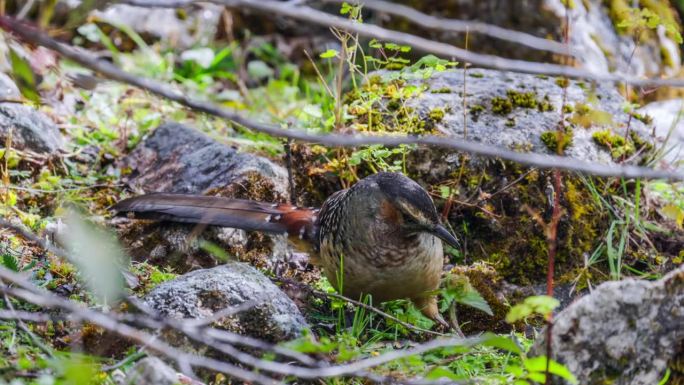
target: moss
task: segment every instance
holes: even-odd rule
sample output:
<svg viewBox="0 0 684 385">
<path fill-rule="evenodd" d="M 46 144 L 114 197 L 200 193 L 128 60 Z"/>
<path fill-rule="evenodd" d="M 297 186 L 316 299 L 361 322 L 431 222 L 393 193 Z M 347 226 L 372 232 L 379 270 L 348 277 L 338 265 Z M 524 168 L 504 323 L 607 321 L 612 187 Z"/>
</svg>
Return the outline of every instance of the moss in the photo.
<svg viewBox="0 0 684 385">
<path fill-rule="evenodd" d="M 512 90 L 508 90 L 507 93 L 508 98 L 515 107 L 526 108 L 537 108 L 538 102 L 534 93 L 535 92 L 520 92 Z"/>
<path fill-rule="evenodd" d="M 511 117 L 506 120 L 505 125 L 507 127 L 513 127 L 517 124 L 516 123 L 515 119 Z"/>
<path fill-rule="evenodd" d="M 639 136 L 634 130 L 630 131 L 630 138 L 634 145 L 637 150 L 648 153 L 649 152 L 651 152 L 654 148 L 653 144 L 645 140 Z"/>
<path fill-rule="evenodd" d="M 560 78 L 556 78 L 555 81 L 556 85 L 557 85 L 562 88 L 567 88 L 569 85 L 569 79 L 565 77 L 558 77 Z"/>
<path fill-rule="evenodd" d="M 513 105 L 510 99 L 501 97 L 495 97 L 491 99 L 492 111 L 493 113 L 501 115 L 505 115 L 511 112 L 513 108 Z"/>
<path fill-rule="evenodd" d="M 632 117 L 633 117 L 638 120 L 647 125 L 649 125 L 653 123 L 653 119 L 650 115 L 646 114 L 641 114 L 636 112 L 632 112 Z"/>
<path fill-rule="evenodd" d="M 475 78 L 483 78 L 484 76 L 484 74 L 475 72 L 470 72 L 472 73 L 468 73 L 468 76 Z"/>
<path fill-rule="evenodd" d="M 491 99 L 492 108 L 492 112 L 496 114 L 504 115 L 512 112 L 513 108 L 535 108 L 542 112 L 554 110 L 547 95 L 542 101 L 538 101 L 536 94 L 533 92 L 521 92 L 514 90 L 507 90 L 506 97 L 495 97 Z"/>
<path fill-rule="evenodd" d="M 567 128 L 564 132 L 560 133 L 561 132 L 553 130 L 542 132 L 540 139 L 549 150 L 555 153 L 555 152 L 564 153 L 566 148 L 572 145 L 573 136 L 573 132 L 571 128 Z M 558 139 L 560 135 L 560 143 Z"/>
<path fill-rule="evenodd" d="M 540 112 L 544 112 L 553 111 L 554 107 L 550 101 L 548 95 L 545 95 L 543 99 L 543 100 L 538 103 L 538 109 Z"/>
<path fill-rule="evenodd" d="M 442 121 L 445 115 L 445 109 L 443 108 L 434 108 L 428 113 L 429 118 L 436 122 L 438 122 Z"/>
<path fill-rule="evenodd" d="M 448 87 L 443 87 L 441 88 L 435 89 L 431 89 L 430 92 L 434 94 L 447 94 L 452 93 L 452 90 Z"/>
<path fill-rule="evenodd" d="M 486 109 L 484 106 L 480 105 L 473 105 L 469 107 L 469 110 L 471 114 L 476 115 L 481 113 L 485 111 Z"/>
<path fill-rule="evenodd" d="M 477 122 L 479 119 L 479 115 L 487 109 L 484 106 L 480 105 L 474 105 L 469 107 L 469 112 L 472 117 L 473 121 Z"/>
<path fill-rule="evenodd" d="M 546 80 L 550 78 L 546 75 L 540 74 L 539 75 L 535 75 L 535 77 L 541 79 Z"/>
<path fill-rule="evenodd" d="M 566 112 L 566 114 L 574 112 L 574 108 L 573 106 L 569 104 L 565 104 L 562 109 L 565 114 Z"/>
<path fill-rule="evenodd" d="M 522 321 L 512 325 L 505 322 L 505 317 L 509 310 L 511 305 L 515 304 L 531 294 L 522 290 L 506 290 L 503 279 L 494 267 L 490 264 L 480 261 L 468 266 L 456 266 L 448 273 L 451 279 L 465 280 L 470 285 L 484 298 L 491 308 L 493 315 L 490 316 L 480 311 L 474 311 L 469 307 L 458 305 L 457 310 L 459 322 L 463 323 L 463 331 L 468 334 L 486 330 L 499 333 L 507 333 L 513 329 L 522 330 L 525 326 Z"/>
<path fill-rule="evenodd" d="M 620 159 L 624 157 L 632 155 L 636 151 L 634 144 L 631 140 L 627 140 L 622 136 L 614 133 L 610 130 L 596 131 L 592 136 L 593 140 L 599 145 L 608 149 L 610 152 L 613 159 Z"/>
</svg>

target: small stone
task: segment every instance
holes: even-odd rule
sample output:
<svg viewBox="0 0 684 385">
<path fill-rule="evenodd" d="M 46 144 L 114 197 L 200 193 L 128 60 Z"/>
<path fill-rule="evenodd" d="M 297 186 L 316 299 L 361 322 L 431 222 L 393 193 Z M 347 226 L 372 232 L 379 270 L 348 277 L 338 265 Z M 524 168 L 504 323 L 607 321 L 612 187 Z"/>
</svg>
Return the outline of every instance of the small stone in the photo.
<svg viewBox="0 0 684 385">
<path fill-rule="evenodd" d="M 57 126 L 45 115 L 29 106 L 16 103 L 0 103 L 0 142 L 4 144 L 10 129 L 12 132 L 12 147 L 21 150 L 28 150 L 39 153 L 48 154 L 53 154 L 61 150 L 64 146 L 64 140 Z"/>
<path fill-rule="evenodd" d="M 249 301 L 254 305 L 242 312 L 218 321 L 219 326 L 232 331 L 271 341 L 283 341 L 298 337 L 304 329 L 309 327 L 294 302 L 258 270 L 244 263 L 230 262 L 224 265 L 209 269 L 196 270 L 166 282 L 151 291 L 145 298 L 146 304 L 162 315 L 179 319 L 184 318 L 207 318 L 224 309 L 238 306 Z"/>
</svg>

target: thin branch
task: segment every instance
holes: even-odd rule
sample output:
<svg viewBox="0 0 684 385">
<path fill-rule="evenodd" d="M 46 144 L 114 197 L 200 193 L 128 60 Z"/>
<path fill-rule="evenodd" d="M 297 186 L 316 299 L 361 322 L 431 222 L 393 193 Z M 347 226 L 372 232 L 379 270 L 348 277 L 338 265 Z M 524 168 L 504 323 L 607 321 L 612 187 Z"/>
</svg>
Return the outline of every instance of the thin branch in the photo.
<svg viewBox="0 0 684 385">
<path fill-rule="evenodd" d="M 471 21 L 455 19 L 446 19 L 425 14 L 411 7 L 402 4 L 380 0 L 356 0 L 366 9 L 384 13 L 395 16 L 404 18 L 426 29 L 447 31 L 463 33 L 471 32 L 480 34 L 522 45 L 535 49 L 563 55 L 568 55 L 568 50 L 562 43 L 538 37 L 524 32 L 503 28 L 499 26 L 477 21 Z M 342 3 L 347 0 L 320 0 L 324 2 Z M 577 56 L 577 52 L 571 52 L 572 56 Z"/>
<path fill-rule="evenodd" d="M 629 75 L 598 73 L 570 66 L 510 59 L 492 55 L 474 53 L 448 44 L 431 40 L 407 33 L 392 30 L 369 24 L 363 24 L 356 22 L 302 5 L 294 5 L 279 1 L 267 0 L 207 0 L 206 2 L 232 7 L 249 9 L 253 11 L 271 15 L 276 14 L 311 23 L 345 30 L 363 36 L 410 46 L 419 51 L 470 63 L 471 65 L 505 71 L 553 76 L 563 76 L 589 80 L 611 82 L 620 82 L 637 86 L 661 86 L 684 87 L 684 78 L 663 79 L 659 78 L 640 78 Z M 143 6 L 161 6 L 176 7 L 182 5 L 187 6 L 195 1 L 182 1 L 160 2 L 153 0 L 119 0 L 120 3 Z"/>
<path fill-rule="evenodd" d="M 186 353 L 161 341 L 157 340 L 155 336 L 120 322 L 108 315 L 88 308 L 66 299 L 61 298 L 49 292 L 40 289 L 24 280 L 21 276 L 6 269 L 0 267 L 0 278 L 13 283 L 23 289 L 18 289 L 6 287 L 0 289 L 8 294 L 39 306 L 50 308 L 57 308 L 69 312 L 77 319 L 83 320 L 103 328 L 144 346 L 148 349 L 172 359 L 182 368 L 184 364 L 209 369 L 229 375 L 242 380 L 262 384 L 281 384 L 276 380 L 238 367 L 218 360 Z"/>
<path fill-rule="evenodd" d="M 185 366 L 200 367 L 224 373 L 246 381 L 262 384 L 279 384 L 279 381 L 257 373 L 251 372 L 218 360 L 186 353 L 158 340 L 152 335 L 120 322 L 111 315 L 93 310 L 67 299 L 59 297 L 28 282 L 18 274 L 0 267 L 0 278 L 21 288 L 0 287 L 0 291 L 15 297 L 42 307 L 60 309 L 71 314 L 73 318 L 83 320 L 103 328 L 144 346 L 148 349 L 177 361 L 181 369 Z M 479 338 L 441 338 L 404 350 L 394 350 L 375 357 L 367 358 L 351 363 L 334 366 L 315 368 L 307 368 L 261 360 L 258 365 L 280 373 L 306 379 L 326 378 L 342 376 L 366 378 L 373 381 L 384 382 L 390 381 L 409 384 L 430 382 L 419 380 L 398 380 L 366 372 L 366 370 L 397 360 L 445 347 L 462 346 L 467 347 L 481 343 L 484 339 Z M 195 332 L 191 332 L 190 337 L 198 336 Z"/>
<path fill-rule="evenodd" d="M 277 137 L 283 137 L 305 142 L 316 143 L 330 146 L 349 147 L 377 144 L 388 146 L 398 146 L 402 144 L 413 144 L 447 148 L 484 156 L 503 159 L 544 169 L 555 168 L 574 171 L 599 176 L 613 176 L 629 178 L 684 180 L 684 172 L 655 170 L 643 167 L 627 165 L 604 165 L 561 156 L 532 153 L 521 153 L 506 149 L 477 142 L 437 136 L 387 136 L 327 134 L 311 134 L 302 129 L 285 129 L 275 125 L 258 122 L 248 119 L 235 112 L 211 103 L 195 99 L 180 91 L 151 79 L 139 77 L 123 71 L 111 63 L 100 60 L 87 51 L 56 41 L 40 31 L 7 17 L 0 17 L 0 27 L 7 29 L 28 42 L 49 48 L 74 61 L 111 79 L 135 86 L 198 111 L 227 119 L 241 126 Z M 271 4 L 271 1 L 263 1 L 264 4 Z M 680 82 L 684 87 L 684 78 Z"/>
</svg>

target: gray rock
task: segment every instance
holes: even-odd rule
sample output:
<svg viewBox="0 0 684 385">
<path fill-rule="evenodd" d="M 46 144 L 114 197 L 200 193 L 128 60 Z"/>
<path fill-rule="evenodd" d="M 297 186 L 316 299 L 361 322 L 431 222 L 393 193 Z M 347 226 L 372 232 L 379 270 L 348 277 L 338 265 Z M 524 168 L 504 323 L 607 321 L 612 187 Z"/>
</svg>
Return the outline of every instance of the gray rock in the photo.
<svg viewBox="0 0 684 385">
<path fill-rule="evenodd" d="M 3 144 L 11 128 L 12 134 L 12 146 L 21 150 L 28 150 L 40 153 L 52 154 L 60 150 L 64 147 L 64 140 L 57 126 L 45 115 L 29 106 L 16 103 L 0 103 L 0 140 Z"/>
<path fill-rule="evenodd" d="M 266 277 L 256 269 L 244 263 L 230 262 L 224 265 L 210 269 L 197 270 L 162 284 L 150 292 L 144 299 L 146 304 L 163 315 L 175 318 L 207 318 L 219 311 L 249 302 L 254 304 L 248 309 L 221 321 L 220 325 L 229 330 L 272 341 L 288 340 L 299 336 L 303 329 L 309 327 L 294 302 Z"/>
<path fill-rule="evenodd" d="M 125 180 L 134 191 L 147 192 L 154 191 L 216 195 L 273 202 L 288 201 L 287 173 L 284 168 L 264 158 L 252 154 L 244 153 L 216 141 L 204 134 L 182 124 L 168 123 L 160 126 L 120 163 L 118 167 L 132 171 Z M 140 224 L 126 227 L 122 232 L 122 237 L 130 246 L 130 251 L 133 256 L 146 259 L 150 258 L 158 260 L 175 256 L 181 257 L 177 271 L 184 271 L 197 265 L 206 267 L 215 266 L 215 261 L 201 252 L 201 240 L 208 240 L 222 247 L 231 255 L 244 259 L 265 258 L 260 265 L 269 268 L 288 253 L 286 237 L 279 235 L 264 235 L 210 227 L 203 232 L 201 239 L 187 237 L 195 226 L 176 224 Z"/>
<path fill-rule="evenodd" d="M 179 383 L 179 377 L 176 371 L 163 362 L 161 359 L 154 357 L 146 357 L 135 364 L 128 372 L 123 383 L 127 385 L 174 385 Z"/>
<path fill-rule="evenodd" d="M 220 189 L 237 182 L 243 182 L 248 174 L 255 173 L 269 181 L 275 199 L 288 197 L 287 174 L 283 168 L 264 158 L 246 153 L 242 153 L 233 148 L 217 142 L 206 135 L 190 127 L 175 123 L 167 123 L 160 126 L 148 137 L 128 156 L 122 161 L 122 167 L 130 168 L 132 172 L 126 182 L 135 189 L 141 189 L 147 192 L 158 191 L 181 193 L 206 193 L 214 189 Z"/>
<path fill-rule="evenodd" d="M 564 364 L 577 378 L 580 384 L 610 384 L 638 385 L 657 384 L 663 377 L 670 361 L 683 358 L 676 354 L 684 342 L 684 266 L 655 282 L 631 279 L 604 283 L 590 294 L 577 301 L 555 317 L 552 338 L 553 357 Z M 535 344 L 532 351 L 536 354 L 545 354 L 545 340 L 542 336 Z"/>
<path fill-rule="evenodd" d="M 541 140 L 542 132 L 555 130 L 561 118 L 560 110 L 565 97 L 565 104 L 576 109 L 587 104 L 592 110 L 605 112 L 613 123 L 593 124 L 587 128 L 575 126 L 572 145 L 565 150 L 565 155 L 583 160 L 611 164 L 612 160 L 608 151 L 594 142 L 592 136 L 596 131 L 610 129 L 619 134 L 624 133 L 629 117 L 623 110 L 624 98 L 612 87 L 599 85 L 594 91 L 589 84 L 571 80 L 566 88 L 559 87 L 555 78 L 480 69 L 469 69 L 466 78 L 467 100 L 467 139 L 516 150 L 552 153 Z M 459 69 L 435 73 L 430 78 L 408 80 L 409 84 L 421 86 L 425 89 L 419 96 L 409 99 L 405 105 L 413 108 L 425 119 L 429 119 L 430 113 L 436 109 L 444 111 L 444 117 L 435 123 L 437 129 L 445 134 L 460 138 L 464 137 L 463 88 L 463 72 Z M 510 112 L 497 113 L 492 110 L 494 98 L 508 98 L 507 92 L 532 93 L 538 104 L 546 103 L 548 110 L 543 111 L 538 108 L 513 107 Z M 647 140 L 650 131 L 644 123 L 633 118 L 629 128 Z M 595 93 L 598 101 L 596 105 L 589 104 L 590 93 Z M 565 113 L 565 119 L 570 119 L 574 113 Z M 391 72 L 384 75 L 391 76 Z"/>
<path fill-rule="evenodd" d="M 638 112 L 649 116 L 653 119 L 653 123 L 657 142 L 662 148 L 662 160 L 668 164 L 684 170 L 684 99 L 673 99 L 654 102 L 650 103 L 640 108 Z"/>
</svg>

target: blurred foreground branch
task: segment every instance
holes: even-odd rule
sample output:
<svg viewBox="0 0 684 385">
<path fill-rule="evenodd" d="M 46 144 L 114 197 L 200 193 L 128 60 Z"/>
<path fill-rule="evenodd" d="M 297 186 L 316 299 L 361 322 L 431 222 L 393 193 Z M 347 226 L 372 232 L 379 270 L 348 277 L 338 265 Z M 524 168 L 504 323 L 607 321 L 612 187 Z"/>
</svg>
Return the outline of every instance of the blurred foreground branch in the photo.
<svg viewBox="0 0 684 385">
<path fill-rule="evenodd" d="M 141 313 L 101 312 L 88 308 L 81 304 L 54 294 L 31 283 L 20 274 L 0 267 L 0 293 L 28 302 L 46 309 L 57 309 L 62 311 L 58 315 L 47 313 L 31 313 L 12 309 L 0 311 L 0 319 L 34 322 L 45 322 L 61 320 L 90 323 L 138 344 L 147 349 L 175 361 L 183 374 L 193 377 L 193 368 L 203 368 L 223 373 L 237 379 L 259 384 L 280 384 L 281 376 L 291 376 L 309 380 L 342 376 L 360 378 L 379 383 L 434 384 L 439 382 L 420 379 L 399 380 L 367 371 L 395 360 L 424 353 L 439 348 L 458 346 L 469 347 L 482 342 L 483 338 L 443 338 L 402 350 L 393 350 L 378 356 L 338 365 L 332 365 L 287 348 L 213 327 L 205 320 L 178 320 L 158 315 L 137 298 L 129 298 L 128 302 Z M 248 367 L 248 369 L 218 359 L 187 353 L 160 340 L 158 336 L 147 332 L 142 329 L 162 330 L 169 329 L 186 336 L 195 342 L 221 353 L 230 360 Z M 0 219 L 0 227 L 8 228 L 44 248 L 47 244 L 29 230 Z M 235 346 L 245 346 L 287 358 L 289 362 L 266 360 L 240 349 Z M 241 311 L 243 306 L 220 313 L 225 316 Z M 66 251 L 52 246 L 50 250 L 64 256 Z M 268 376 L 262 372 L 270 373 L 275 376 Z"/>
<path fill-rule="evenodd" d="M 597 73 L 580 68 L 556 64 L 509 59 L 494 55 L 480 54 L 456 47 L 452 45 L 424 38 L 411 34 L 383 28 L 376 25 L 359 23 L 345 18 L 327 13 L 295 2 L 268 0 L 209 0 L 203 1 L 181 0 L 172 0 L 168 2 L 164 2 L 157 0 L 119 0 L 119 2 L 134 5 L 160 6 L 175 7 L 196 3 L 207 2 L 231 7 L 244 8 L 257 12 L 269 15 L 280 15 L 314 24 L 341 29 L 362 36 L 409 46 L 421 52 L 430 53 L 446 58 L 462 61 L 474 66 L 521 73 L 566 77 L 605 82 L 619 82 L 636 86 L 661 86 L 684 87 L 684 78 L 673 78 L 669 79 L 655 78 L 641 78 L 623 74 L 611 73 Z"/>
<path fill-rule="evenodd" d="M 523 32 L 503 28 L 498 26 L 477 21 L 472 21 L 453 19 L 447 19 L 431 16 L 406 5 L 379 0 L 322 0 L 320 1 L 341 4 L 345 1 L 349 3 L 357 3 L 368 9 L 404 18 L 422 27 L 429 29 L 463 33 L 467 31 L 526 46 L 538 50 L 551 52 L 556 54 L 577 56 L 578 54 L 561 43 L 551 40 L 542 38 Z M 142 7 L 156 7 L 179 8 L 201 2 L 196 0 L 120 0 L 119 3 Z M 300 3 L 296 8 L 308 11 L 315 9 L 309 7 L 305 7 Z M 208 0 L 210 2 L 220 3 L 220 1 Z"/>
<path fill-rule="evenodd" d="M 664 179 L 673 180 L 684 180 L 684 173 L 675 171 L 666 171 L 628 165 L 608 165 L 589 162 L 567 157 L 534 153 L 522 153 L 495 146 L 453 138 L 434 136 L 387 136 L 324 134 L 312 134 L 303 129 L 285 129 L 278 126 L 248 119 L 233 111 L 221 107 L 213 103 L 199 100 L 189 96 L 181 91 L 154 80 L 137 76 L 123 71 L 111 63 L 100 60 L 89 52 L 58 41 L 38 30 L 6 16 L 0 16 L 0 27 L 12 32 L 27 42 L 49 48 L 70 59 L 108 78 L 135 86 L 198 111 L 230 120 L 234 123 L 252 130 L 278 137 L 283 137 L 305 142 L 317 143 L 329 146 L 339 146 L 350 147 L 377 144 L 388 146 L 397 146 L 403 144 L 425 145 L 451 149 L 489 157 L 503 159 L 539 168 L 554 168 L 581 172 L 598 176 L 614 176 L 628 178 Z M 262 1 L 263 4 L 271 4 L 271 1 Z M 679 81 L 684 85 L 684 80 Z"/>
</svg>

